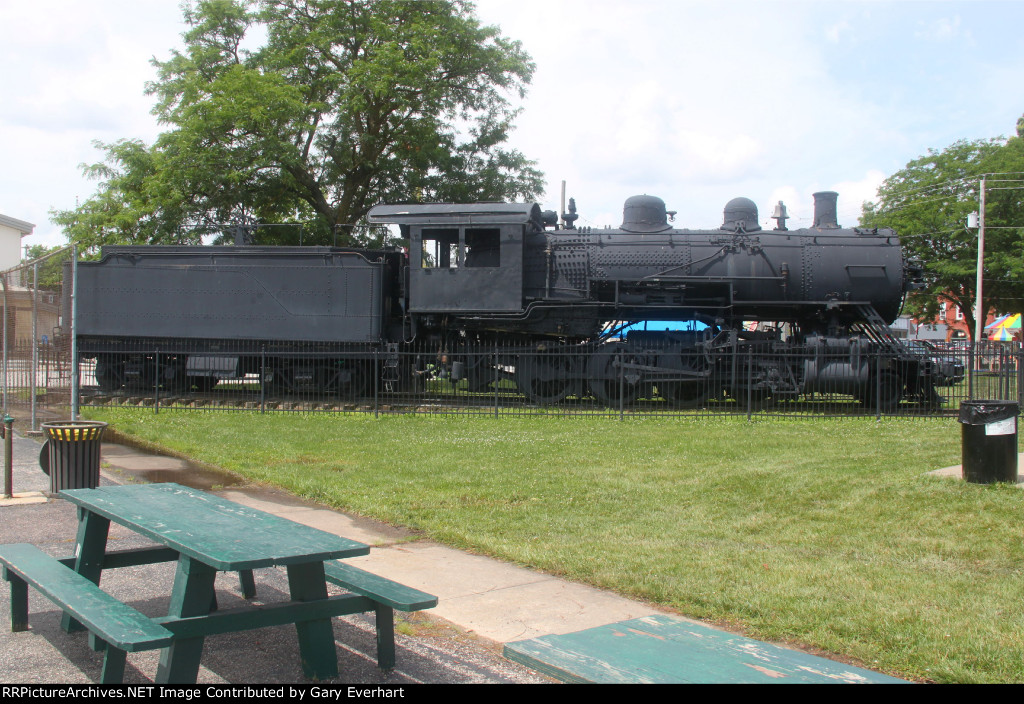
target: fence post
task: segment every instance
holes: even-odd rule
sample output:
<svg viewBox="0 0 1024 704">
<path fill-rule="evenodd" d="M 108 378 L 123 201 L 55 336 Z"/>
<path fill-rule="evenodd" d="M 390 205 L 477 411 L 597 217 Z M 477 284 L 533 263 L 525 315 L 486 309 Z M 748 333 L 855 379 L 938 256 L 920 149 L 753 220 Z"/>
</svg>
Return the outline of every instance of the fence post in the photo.
<svg viewBox="0 0 1024 704">
<path fill-rule="evenodd" d="M 1000 346 L 998 353 L 998 362 L 999 368 L 998 378 L 999 399 L 1009 399 L 1009 380 L 1008 371 L 1006 368 L 1006 349 Z"/>
<path fill-rule="evenodd" d="M 739 404 L 739 399 L 734 395 L 738 387 L 738 357 L 739 353 L 738 344 L 738 338 L 734 330 L 728 334 L 731 343 L 730 356 L 730 374 L 731 390 L 729 395 L 733 398 L 734 403 Z"/>
<path fill-rule="evenodd" d="M 261 414 L 266 413 L 266 387 L 267 383 L 266 370 L 266 362 L 265 345 L 261 345 L 261 356 L 260 379 L 260 396 Z"/>
<path fill-rule="evenodd" d="M 9 407 L 8 402 L 9 371 L 8 360 L 8 320 L 7 297 L 7 273 L 0 275 L 0 282 L 3 288 L 3 309 L 2 338 L 3 351 L 2 356 L 2 366 L 4 378 L 3 383 L 3 409 L 6 414 Z"/>
<path fill-rule="evenodd" d="M 4 489 L 3 498 L 8 499 L 13 498 L 13 425 L 14 419 L 6 413 L 2 421 L 3 425 L 0 429 L 0 435 L 4 440 Z"/>
<path fill-rule="evenodd" d="M 499 381 L 498 358 L 498 344 L 496 339 L 494 342 L 493 367 L 493 378 L 494 400 L 494 416 L 496 420 L 499 418 Z"/>
<path fill-rule="evenodd" d="M 154 366 L 155 364 L 154 395 L 155 414 L 159 414 L 160 396 L 160 354 L 158 348 L 155 353 Z"/>
<path fill-rule="evenodd" d="M 618 363 L 619 385 L 619 417 L 620 421 L 624 420 L 624 358 L 620 355 L 617 359 Z"/>
<path fill-rule="evenodd" d="M 877 348 L 876 353 L 875 375 L 876 395 L 876 422 L 880 422 L 882 415 L 882 365 L 883 361 L 882 359 L 883 351 Z"/>
<path fill-rule="evenodd" d="M 30 429 L 34 431 L 36 427 L 37 415 L 37 399 L 36 394 L 38 381 L 39 357 L 38 314 L 38 262 L 34 262 L 33 267 L 33 302 L 32 325 L 32 356 L 30 401 L 31 407 Z"/>
<path fill-rule="evenodd" d="M 73 243 L 71 248 L 72 264 L 72 280 L 71 303 L 71 342 L 69 368 L 70 372 L 71 414 L 71 420 L 77 420 L 79 409 L 79 390 L 80 370 L 78 358 L 77 327 L 77 300 L 78 296 L 77 285 L 77 246 Z"/>
<path fill-rule="evenodd" d="M 967 371 L 968 377 L 968 400 L 974 400 L 974 371 L 976 356 L 976 348 L 978 343 L 976 340 L 971 342 L 968 348 L 968 367 Z"/>
<path fill-rule="evenodd" d="M 1022 379 L 1022 370 L 1021 365 L 1024 354 L 1024 346 L 1020 343 L 1016 343 L 1016 349 L 1013 356 L 1014 362 L 1014 369 L 1017 385 L 1017 399 L 1018 403 L 1024 403 L 1024 379 Z"/>
<path fill-rule="evenodd" d="M 753 366 L 752 362 L 753 354 L 752 348 L 748 348 L 747 361 L 747 389 L 746 400 L 747 420 L 749 423 L 752 419 L 753 399 L 752 391 L 753 383 Z"/>
</svg>

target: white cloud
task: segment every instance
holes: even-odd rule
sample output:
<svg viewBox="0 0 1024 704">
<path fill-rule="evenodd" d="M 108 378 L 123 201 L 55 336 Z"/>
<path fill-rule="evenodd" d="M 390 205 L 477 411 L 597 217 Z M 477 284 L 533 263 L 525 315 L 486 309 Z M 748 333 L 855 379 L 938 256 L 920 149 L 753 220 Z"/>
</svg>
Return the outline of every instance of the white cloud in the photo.
<svg viewBox="0 0 1024 704">
<path fill-rule="evenodd" d="M 672 135 L 672 141 L 680 152 L 680 162 L 687 173 L 695 177 L 703 176 L 718 181 L 732 179 L 761 170 L 759 162 L 765 153 L 765 147 L 755 138 L 746 134 L 716 134 L 712 132 L 702 132 L 682 130 Z"/>
<path fill-rule="evenodd" d="M 886 178 L 886 174 L 878 170 L 870 170 L 861 178 L 854 181 L 843 181 L 835 183 L 830 189 L 839 192 L 842 198 L 838 208 L 840 217 L 845 219 L 851 227 L 860 216 L 863 203 L 876 201 L 878 189 Z"/>
<path fill-rule="evenodd" d="M 844 36 L 848 34 L 852 28 L 849 22 L 844 19 L 844 20 L 826 27 L 824 31 L 824 35 L 829 42 L 836 44 L 840 42 Z"/>
<path fill-rule="evenodd" d="M 914 37 L 930 41 L 944 42 L 956 39 L 964 39 L 973 40 L 972 34 L 963 31 L 961 19 L 958 15 L 951 17 L 942 17 L 918 23 L 918 28 L 914 33 Z"/>
</svg>

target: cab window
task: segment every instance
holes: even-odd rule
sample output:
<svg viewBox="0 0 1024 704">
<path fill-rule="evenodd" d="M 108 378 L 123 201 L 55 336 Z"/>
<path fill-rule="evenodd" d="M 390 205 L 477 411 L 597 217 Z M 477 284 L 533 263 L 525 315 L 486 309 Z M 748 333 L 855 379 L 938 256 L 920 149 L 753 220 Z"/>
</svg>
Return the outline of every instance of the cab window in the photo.
<svg viewBox="0 0 1024 704">
<path fill-rule="evenodd" d="M 501 266 L 500 247 L 500 230 L 496 228 L 467 228 L 465 232 L 466 255 L 465 264 L 466 268 L 477 267 L 497 267 Z"/>
<path fill-rule="evenodd" d="M 459 229 L 423 229 L 422 234 L 422 253 L 421 268 L 432 269 L 452 269 L 459 267 L 460 257 Z"/>
</svg>

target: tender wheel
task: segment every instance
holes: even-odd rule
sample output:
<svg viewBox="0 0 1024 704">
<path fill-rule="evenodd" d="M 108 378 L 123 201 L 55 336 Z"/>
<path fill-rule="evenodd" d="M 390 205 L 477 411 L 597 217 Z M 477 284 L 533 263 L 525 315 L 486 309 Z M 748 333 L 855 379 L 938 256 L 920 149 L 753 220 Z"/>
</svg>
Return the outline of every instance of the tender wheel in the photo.
<svg viewBox="0 0 1024 704">
<path fill-rule="evenodd" d="M 108 358 L 101 357 L 96 361 L 95 376 L 98 385 L 101 390 L 107 392 L 111 392 L 121 388 L 124 384 L 123 369 L 123 365 L 119 364 Z"/>
<path fill-rule="evenodd" d="M 161 371 L 162 380 L 161 385 L 167 391 L 173 393 L 181 393 L 190 389 L 189 379 L 186 375 L 185 362 L 166 360 L 163 364 Z"/>
<path fill-rule="evenodd" d="M 283 367 L 276 366 L 265 369 L 263 373 L 262 378 L 262 384 L 266 386 L 267 392 L 276 395 L 285 394 L 293 389 L 293 382 L 290 370 Z"/>
<path fill-rule="evenodd" d="M 594 354 L 591 358 L 589 369 L 589 386 L 594 396 L 607 407 L 616 408 L 634 403 L 638 397 L 640 391 L 639 376 L 626 370 L 620 375 L 621 366 L 630 360 L 624 345 L 611 345 Z"/>
<path fill-rule="evenodd" d="M 520 356 L 516 365 L 516 382 L 521 392 L 533 402 L 542 405 L 556 404 L 564 400 L 573 393 L 576 385 L 571 358 L 561 354 L 551 355 L 537 354 Z"/>
<path fill-rule="evenodd" d="M 485 391 L 491 386 L 494 381 L 494 368 L 488 357 L 484 355 L 471 356 L 466 359 L 466 369 L 465 373 L 467 384 L 467 390 L 472 393 L 476 393 Z"/>
<path fill-rule="evenodd" d="M 353 360 L 344 360 L 336 362 L 319 364 L 312 371 L 312 379 L 307 383 L 314 392 L 322 391 L 344 401 L 352 401 L 360 399 L 372 391 L 370 384 L 372 379 L 370 371 L 373 367 L 369 363 Z"/>
</svg>

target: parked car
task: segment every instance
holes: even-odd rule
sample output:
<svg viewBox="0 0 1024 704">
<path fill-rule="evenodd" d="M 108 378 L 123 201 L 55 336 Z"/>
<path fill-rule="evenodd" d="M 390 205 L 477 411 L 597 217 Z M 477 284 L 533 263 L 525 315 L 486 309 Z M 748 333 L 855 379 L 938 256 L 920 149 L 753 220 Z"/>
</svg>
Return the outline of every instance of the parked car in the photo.
<svg viewBox="0 0 1024 704">
<path fill-rule="evenodd" d="M 935 386 L 951 386 L 963 380 L 965 375 L 965 366 L 963 358 L 948 350 L 943 350 L 928 342 L 920 340 L 905 340 L 906 343 L 914 355 L 927 360 L 930 364 Z"/>
</svg>

